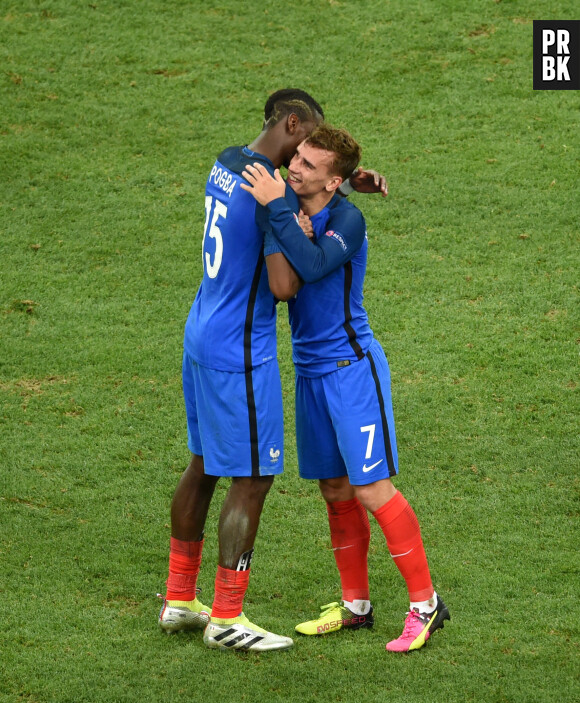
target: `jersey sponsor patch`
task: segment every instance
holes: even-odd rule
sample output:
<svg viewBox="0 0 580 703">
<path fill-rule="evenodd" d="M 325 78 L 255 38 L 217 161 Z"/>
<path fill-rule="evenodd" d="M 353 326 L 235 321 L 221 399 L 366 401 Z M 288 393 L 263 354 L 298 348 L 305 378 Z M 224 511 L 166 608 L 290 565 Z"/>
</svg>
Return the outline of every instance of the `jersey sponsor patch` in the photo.
<svg viewBox="0 0 580 703">
<path fill-rule="evenodd" d="M 325 232 L 325 235 L 334 239 L 340 244 L 344 252 L 347 250 L 347 246 L 343 238 L 339 233 L 332 230 L 330 230 Z"/>
</svg>

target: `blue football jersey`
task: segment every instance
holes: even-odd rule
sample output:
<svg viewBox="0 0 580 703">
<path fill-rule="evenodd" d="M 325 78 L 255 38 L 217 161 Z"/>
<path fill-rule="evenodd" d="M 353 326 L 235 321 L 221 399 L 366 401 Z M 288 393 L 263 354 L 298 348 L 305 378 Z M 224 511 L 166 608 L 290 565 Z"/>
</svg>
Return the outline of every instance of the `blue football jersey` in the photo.
<svg viewBox="0 0 580 703">
<path fill-rule="evenodd" d="M 374 338 L 363 303 L 363 287 L 366 268 L 368 243 L 364 218 L 359 210 L 345 199 L 336 195 L 325 208 L 311 218 L 315 236 L 312 241 L 305 237 L 295 220 L 294 215 L 283 198 L 273 201 L 267 207 L 273 235 L 281 250 L 306 284 L 288 304 L 293 346 L 293 359 L 298 374 L 311 377 L 324 374 L 363 358 Z"/>
<path fill-rule="evenodd" d="M 267 158 L 244 147 L 230 147 L 220 154 L 211 171 L 206 185 L 205 198 L 205 223 L 202 249 L 203 265 L 203 278 L 190 311 L 185 328 L 184 347 L 189 356 L 205 367 L 225 371 L 244 372 L 276 357 L 276 315 L 275 300 L 270 290 L 263 252 L 264 230 L 268 227 L 267 214 L 251 194 L 240 188 L 244 167 L 257 161 L 265 165 L 271 174 L 275 169 Z"/>
</svg>

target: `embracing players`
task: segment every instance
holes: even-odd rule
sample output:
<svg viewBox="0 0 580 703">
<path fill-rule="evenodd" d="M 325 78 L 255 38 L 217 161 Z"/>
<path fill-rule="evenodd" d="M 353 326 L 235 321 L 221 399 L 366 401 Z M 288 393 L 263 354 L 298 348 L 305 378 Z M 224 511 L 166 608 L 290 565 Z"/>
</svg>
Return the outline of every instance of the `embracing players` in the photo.
<svg viewBox="0 0 580 703">
<path fill-rule="evenodd" d="M 204 641 L 208 647 L 221 649 L 272 650 L 290 648 L 293 639 L 267 631 L 251 622 L 243 613 L 243 600 L 248 587 L 253 549 L 264 501 L 275 476 L 283 469 L 283 425 L 281 385 L 276 356 L 276 302 L 270 288 L 284 287 L 269 265 L 285 261 L 280 253 L 270 256 L 267 270 L 263 250 L 265 229 L 269 226 L 267 212 L 241 186 L 244 167 L 257 162 L 268 173 L 290 162 L 298 146 L 324 116 L 321 106 L 302 90 L 286 89 L 271 95 L 265 106 L 265 119 L 262 131 L 248 146 L 232 147 L 221 152 L 208 178 L 205 196 L 205 223 L 203 247 L 203 278 L 184 329 L 183 384 L 187 417 L 189 447 L 193 456 L 175 491 L 171 507 L 171 537 L 167 586 L 158 625 L 167 632 L 205 627 Z M 223 503 L 218 526 L 219 554 L 212 609 L 205 606 L 197 597 L 197 581 L 202 557 L 204 530 L 210 505 L 219 477 L 231 477 L 231 484 Z M 357 187 L 367 192 L 381 192 L 385 181 L 369 171 L 357 174 Z"/>
</svg>

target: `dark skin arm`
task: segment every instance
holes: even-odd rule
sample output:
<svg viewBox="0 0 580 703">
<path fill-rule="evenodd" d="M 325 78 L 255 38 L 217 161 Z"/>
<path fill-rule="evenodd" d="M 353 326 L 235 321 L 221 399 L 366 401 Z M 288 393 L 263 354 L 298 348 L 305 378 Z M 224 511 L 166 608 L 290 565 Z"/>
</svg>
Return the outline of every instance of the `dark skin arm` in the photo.
<svg viewBox="0 0 580 703">
<path fill-rule="evenodd" d="M 349 179 L 350 183 L 356 192 L 365 193 L 381 193 L 382 197 L 388 196 L 388 185 L 384 176 L 375 171 L 359 168 L 353 172 Z"/>
<path fill-rule="evenodd" d="M 270 290 L 277 299 L 282 301 L 286 301 L 294 297 L 303 284 L 303 282 L 286 258 L 281 252 L 270 255 L 266 257 L 266 261 Z M 305 235 L 311 239 L 314 235 L 313 228 L 309 217 L 300 210 L 298 221 Z"/>
<path fill-rule="evenodd" d="M 285 257 L 281 252 L 277 252 L 266 257 L 266 264 L 268 272 L 269 285 L 272 293 L 278 300 L 286 301 L 292 298 L 298 291 L 303 283 L 293 268 Z"/>
</svg>

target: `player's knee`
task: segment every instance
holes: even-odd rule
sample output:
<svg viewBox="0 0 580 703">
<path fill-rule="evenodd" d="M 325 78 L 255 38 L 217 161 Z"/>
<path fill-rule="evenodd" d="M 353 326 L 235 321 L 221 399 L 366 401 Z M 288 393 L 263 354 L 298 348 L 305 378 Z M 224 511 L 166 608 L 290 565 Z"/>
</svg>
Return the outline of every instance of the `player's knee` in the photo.
<svg viewBox="0 0 580 703">
<path fill-rule="evenodd" d="M 361 503 L 367 510 L 374 511 L 381 507 L 391 499 L 396 494 L 397 490 L 390 479 L 383 479 L 378 481 L 364 485 L 359 485 L 355 486 L 355 495 Z"/>
<path fill-rule="evenodd" d="M 354 497 L 354 490 L 349 481 L 347 476 L 342 477 L 329 479 L 321 479 L 319 482 L 319 486 L 323 497 L 327 503 L 350 500 Z"/>
<path fill-rule="evenodd" d="M 230 491 L 243 499 L 250 500 L 264 500 L 272 485 L 274 480 L 273 476 L 252 478 L 248 477 L 237 477 L 232 480 Z"/>
</svg>

